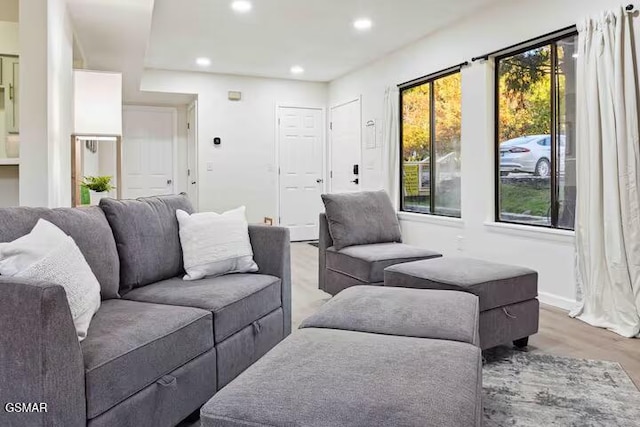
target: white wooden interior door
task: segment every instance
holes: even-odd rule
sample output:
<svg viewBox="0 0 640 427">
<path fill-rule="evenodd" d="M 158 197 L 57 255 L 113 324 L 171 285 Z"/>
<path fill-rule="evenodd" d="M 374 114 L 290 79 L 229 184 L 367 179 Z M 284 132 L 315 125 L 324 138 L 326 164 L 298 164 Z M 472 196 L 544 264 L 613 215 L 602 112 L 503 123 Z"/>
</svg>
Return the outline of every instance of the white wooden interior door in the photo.
<svg viewBox="0 0 640 427">
<path fill-rule="evenodd" d="M 174 179 L 174 148 L 176 136 L 176 110 L 172 108 L 125 107 L 123 114 L 123 189 L 122 193 L 124 198 L 133 198 L 149 196 L 171 194 L 175 192 Z"/>
<path fill-rule="evenodd" d="M 359 191 L 359 186 L 360 175 L 353 172 L 356 164 L 360 169 L 361 155 L 361 107 L 359 99 L 331 108 L 331 121 L 330 130 L 331 134 L 330 174 L 330 191 L 334 193 Z"/>
<path fill-rule="evenodd" d="M 318 238 L 318 216 L 322 209 L 321 194 L 323 190 L 323 137 L 322 109 L 278 107 L 279 135 L 279 161 L 280 175 L 279 179 L 280 225 L 290 228 L 291 241 L 313 240 Z"/>
<path fill-rule="evenodd" d="M 187 113 L 187 181 L 187 192 L 192 203 L 196 210 L 198 209 L 198 193 L 197 152 L 197 101 L 195 101 L 188 106 Z"/>
</svg>

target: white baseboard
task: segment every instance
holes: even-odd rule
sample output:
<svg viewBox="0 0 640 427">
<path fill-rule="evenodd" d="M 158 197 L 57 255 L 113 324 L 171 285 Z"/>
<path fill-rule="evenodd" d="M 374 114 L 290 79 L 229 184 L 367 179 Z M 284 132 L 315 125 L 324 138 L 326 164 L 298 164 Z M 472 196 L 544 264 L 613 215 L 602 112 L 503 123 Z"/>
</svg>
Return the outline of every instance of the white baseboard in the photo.
<svg viewBox="0 0 640 427">
<path fill-rule="evenodd" d="M 577 302 L 574 300 L 567 298 L 544 292 L 538 292 L 538 298 L 541 303 L 553 306 L 567 311 L 571 311 L 575 306 Z"/>
</svg>

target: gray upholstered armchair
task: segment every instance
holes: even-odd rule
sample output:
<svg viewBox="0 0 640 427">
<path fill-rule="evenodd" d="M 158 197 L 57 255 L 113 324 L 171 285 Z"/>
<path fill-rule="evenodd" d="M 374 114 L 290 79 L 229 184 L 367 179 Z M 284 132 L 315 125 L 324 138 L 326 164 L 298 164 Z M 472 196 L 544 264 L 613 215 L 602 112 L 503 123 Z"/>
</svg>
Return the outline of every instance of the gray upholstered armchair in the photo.
<svg viewBox="0 0 640 427">
<path fill-rule="evenodd" d="M 397 215 L 386 192 L 382 191 L 323 195 L 326 213 L 320 213 L 319 230 L 319 288 L 333 295 L 346 288 L 357 285 L 382 285 L 384 278 L 384 269 L 395 264 L 443 256 L 440 253 L 414 246 L 403 244 Z"/>
</svg>

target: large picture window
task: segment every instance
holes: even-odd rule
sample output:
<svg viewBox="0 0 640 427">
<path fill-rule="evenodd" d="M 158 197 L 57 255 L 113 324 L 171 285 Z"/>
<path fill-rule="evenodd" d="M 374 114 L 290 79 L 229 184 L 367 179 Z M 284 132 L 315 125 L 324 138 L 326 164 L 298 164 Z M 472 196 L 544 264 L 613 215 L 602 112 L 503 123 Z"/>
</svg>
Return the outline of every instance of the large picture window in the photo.
<svg viewBox="0 0 640 427">
<path fill-rule="evenodd" d="M 566 229 L 574 229 L 576 186 L 575 139 L 576 48 L 577 35 L 571 34 L 505 55 L 496 57 L 496 159 L 497 221 Z"/>
<path fill-rule="evenodd" d="M 401 211 L 456 217 L 461 217 L 460 204 L 460 148 L 461 126 L 461 83 L 459 67 L 453 72 L 445 73 L 431 79 L 424 79 L 411 85 L 401 88 L 400 98 L 401 110 Z"/>
</svg>

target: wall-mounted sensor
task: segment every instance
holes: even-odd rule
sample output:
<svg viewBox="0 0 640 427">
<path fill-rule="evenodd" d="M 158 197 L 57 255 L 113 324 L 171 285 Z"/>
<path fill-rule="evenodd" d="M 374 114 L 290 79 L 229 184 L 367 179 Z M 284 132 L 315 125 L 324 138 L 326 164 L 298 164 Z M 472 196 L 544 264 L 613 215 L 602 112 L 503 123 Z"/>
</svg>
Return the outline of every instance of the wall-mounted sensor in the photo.
<svg viewBox="0 0 640 427">
<path fill-rule="evenodd" d="M 213 140 L 213 144 L 216 145 L 221 145 L 221 138 L 219 137 L 215 137 Z"/>
<path fill-rule="evenodd" d="M 240 101 L 242 97 L 242 93 L 239 91 L 229 91 L 228 94 L 228 99 L 231 101 Z"/>
</svg>

